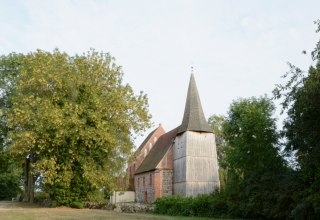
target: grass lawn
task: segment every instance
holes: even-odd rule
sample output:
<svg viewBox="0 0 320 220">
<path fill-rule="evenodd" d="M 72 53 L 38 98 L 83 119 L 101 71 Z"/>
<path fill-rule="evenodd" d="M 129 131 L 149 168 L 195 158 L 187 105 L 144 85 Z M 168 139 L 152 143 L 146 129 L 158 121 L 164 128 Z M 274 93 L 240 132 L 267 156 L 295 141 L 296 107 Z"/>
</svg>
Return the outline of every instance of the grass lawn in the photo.
<svg viewBox="0 0 320 220">
<path fill-rule="evenodd" d="M 183 217 L 177 217 L 157 215 L 149 214 L 123 213 L 119 213 L 111 211 L 102 210 L 84 209 L 58 208 L 38 208 L 40 207 L 17 202 L 13 202 L 9 201 L 5 202 L 0 200 L 0 220 L 35 220 L 68 219 L 84 220 L 91 219 L 114 219 L 135 220 L 139 219 L 154 220 L 175 220 L 173 219 L 182 220 L 206 220 L 210 218 Z"/>
</svg>

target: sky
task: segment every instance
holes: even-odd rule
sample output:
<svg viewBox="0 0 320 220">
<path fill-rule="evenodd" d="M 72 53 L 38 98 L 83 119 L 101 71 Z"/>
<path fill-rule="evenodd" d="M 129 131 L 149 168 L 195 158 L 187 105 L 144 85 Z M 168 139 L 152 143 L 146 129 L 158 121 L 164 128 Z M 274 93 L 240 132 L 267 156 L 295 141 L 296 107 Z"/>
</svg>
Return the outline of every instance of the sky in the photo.
<svg viewBox="0 0 320 220">
<path fill-rule="evenodd" d="M 181 124 L 192 65 L 204 113 L 207 118 L 214 114 L 226 115 L 229 107 L 233 100 L 255 96 L 271 95 L 275 85 L 285 81 L 281 77 L 289 68 L 286 62 L 290 62 L 305 70 L 313 63 L 310 54 L 319 38 L 314 21 L 320 18 L 319 12 L 320 0 L 271 0 L 267 1 L 257 0 L 160 0 L 89 0 L 53 0 L 49 1 L 37 0 L 0 0 L 0 54 L 5 55 L 12 52 L 27 53 L 37 49 L 52 51 L 56 48 L 71 55 L 84 53 L 91 48 L 109 53 L 116 58 L 116 63 L 121 66 L 124 73 L 124 82 L 129 83 L 137 95 L 141 91 L 148 95 L 150 112 L 152 116 L 153 127 L 145 132 L 135 140 L 136 146 L 142 142 L 145 135 L 161 123 L 167 132 Z M 304 49 L 310 55 L 302 55 Z M 281 121 L 281 116 L 276 115 Z"/>
</svg>

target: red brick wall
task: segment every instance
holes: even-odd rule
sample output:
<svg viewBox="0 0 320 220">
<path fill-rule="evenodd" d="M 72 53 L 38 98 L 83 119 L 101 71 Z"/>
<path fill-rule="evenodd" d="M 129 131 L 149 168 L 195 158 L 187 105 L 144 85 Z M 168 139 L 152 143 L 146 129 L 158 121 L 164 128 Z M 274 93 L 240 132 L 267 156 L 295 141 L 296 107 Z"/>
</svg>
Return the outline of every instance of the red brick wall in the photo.
<svg viewBox="0 0 320 220">
<path fill-rule="evenodd" d="M 135 175 L 135 188 L 136 198 L 136 202 L 152 202 L 156 198 L 156 186 L 158 189 L 158 173 L 154 172 L 146 172 L 148 173 L 139 174 Z M 145 201 L 145 193 L 147 193 L 147 201 Z M 151 179 L 150 177 L 151 175 Z M 138 182 L 139 180 L 139 184 Z"/>
<path fill-rule="evenodd" d="M 139 174 L 135 175 L 135 182 L 136 202 L 144 202 L 144 193 L 147 192 L 147 196 L 148 200 L 147 202 L 151 202 L 158 198 L 163 196 L 172 195 L 173 187 L 173 179 L 172 173 L 173 175 L 173 150 L 171 146 L 168 151 L 164 157 L 160 162 L 158 166 L 158 170 L 151 172 L 148 172 L 143 174 Z M 149 176 L 152 172 L 153 177 L 152 186 L 143 186 L 143 177 L 145 177 L 146 184 L 149 184 Z M 138 178 L 140 181 L 139 187 L 137 184 Z"/>
<path fill-rule="evenodd" d="M 150 149 L 149 150 L 150 142 L 152 145 L 151 150 L 152 148 L 157 140 L 158 140 L 160 136 L 164 134 L 165 132 L 161 125 L 159 125 L 159 126 L 157 129 L 144 145 L 141 150 L 138 154 L 136 160 L 132 163 L 128 165 L 129 181 L 129 189 L 133 190 L 135 187 L 134 175 L 136 170 L 138 169 L 145 157 L 145 150 L 147 150 L 147 154 L 149 153 Z M 156 141 L 155 139 L 156 137 Z"/>
<path fill-rule="evenodd" d="M 172 195 L 173 187 L 172 183 L 173 179 L 172 178 L 173 170 L 171 169 L 165 169 L 163 170 L 157 170 L 152 172 L 148 172 L 141 174 L 139 174 L 135 175 L 135 184 L 136 202 L 153 202 L 155 199 L 163 196 Z M 145 193 L 147 193 L 147 201 L 145 201 Z M 152 181 L 150 183 L 150 176 L 151 174 L 151 179 Z"/>
<path fill-rule="evenodd" d="M 172 145 L 168 150 L 168 151 L 161 161 L 160 162 L 158 166 L 158 168 L 165 169 L 173 169 L 173 152 Z"/>
<path fill-rule="evenodd" d="M 155 195 L 155 199 L 161 197 L 161 175 L 159 171 L 155 172 L 154 173 L 154 181 Z"/>
</svg>

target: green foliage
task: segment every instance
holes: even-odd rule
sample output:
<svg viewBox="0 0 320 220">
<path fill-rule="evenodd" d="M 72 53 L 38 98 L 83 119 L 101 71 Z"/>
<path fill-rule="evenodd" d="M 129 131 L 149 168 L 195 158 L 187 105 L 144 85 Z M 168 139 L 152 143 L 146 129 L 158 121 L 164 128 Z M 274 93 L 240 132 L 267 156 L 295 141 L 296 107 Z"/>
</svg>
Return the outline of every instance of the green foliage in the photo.
<svg viewBox="0 0 320 220">
<path fill-rule="evenodd" d="M 109 197 L 107 200 L 105 193 L 105 191 L 103 190 L 95 190 L 97 191 L 90 192 L 87 196 L 87 201 L 92 202 L 90 203 L 101 204 L 105 204 L 108 200 L 109 202 Z"/>
<path fill-rule="evenodd" d="M 8 56 L 1 56 L 0 59 L 0 135 L 0 199 L 10 199 L 15 196 L 21 191 L 20 186 L 20 180 L 21 170 L 18 164 L 10 154 L 7 150 L 8 146 L 8 142 L 7 137 L 9 130 L 7 123 L 7 112 L 11 107 L 10 97 L 14 90 L 18 74 L 18 71 L 21 65 L 22 55 L 18 54 L 12 54 Z"/>
<path fill-rule="evenodd" d="M 226 183 L 228 180 L 228 167 L 226 166 L 225 155 L 228 148 L 228 145 L 224 137 L 223 129 L 223 125 L 227 119 L 223 116 L 219 115 L 213 115 L 208 119 L 208 123 L 211 127 L 214 132 L 215 136 L 217 151 L 218 160 L 219 166 L 219 171 L 220 187 L 223 188 L 225 187 Z"/>
<path fill-rule="evenodd" d="M 0 165 L 1 163 L 0 170 L 0 200 L 9 199 L 10 199 L 17 196 L 17 194 L 21 192 L 20 185 L 20 180 L 21 170 L 10 156 L 7 151 L 3 150 L 4 146 L 0 151 Z"/>
<path fill-rule="evenodd" d="M 288 140 L 287 147 L 288 152 L 297 150 L 297 156 L 301 166 L 314 167 L 318 167 L 320 163 L 318 159 L 320 158 L 320 136 L 318 131 L 320 131 L 320 105 L 319 101 L 320 95 L 320 64 L 318 61 L 315 67 L 311 66 L 308 73 L 304 73 L 299 69 L 292 65 L 291 64 L 291 69 L 285 77 L 292 75 L 288 83 L 284 86 L 278 85 L 274 92 L 278 98 L 284 97 L 283 110 L 288 109 L 287 113 L 288 117 L 285 122 L 284 127 L 284 134 Z"/>
<path fill-rule="evenodd" d="M 5 200 L 10 199 L 17 196 L 17 194 L 21 192 L 20 185 L 18 181 L 17 182 L 17 178 L 15 175 L 5 174 L 0 174 L 0 200 Z"/>
<path fill-rule="evenodd" d="M 285 163 L 278 153 L 278 135 L 276 131 L 275 119 L 272 116 L 274 110 L 274 106 L 270 99 L 265 97 L 257 98 L 242 99 L 232 102 L 226 122 L 223 125 L 224 136 L 228 143 L 229 147 L 226 153 L 226 163 L 229 170 L 229 179 L 226 186 L 225 193 L 231 208 L 230 211 L 235 216 L 255 218 L 277 218 L 285 215 L 282 210 L 275 211 L 274 202 L 278 200 L 278 195 L 281 191 L 281 187 L 278 183 L 286 172 Z"/>
<path fill-rule="evenodd" d="M 0 200 L 10 199 L 17 196 L 21 192 L 20 183 L 21 173 L 21 169 L 11 156 L 6 150 L 2 149 L 0 152 Z"/>
<path fill-rule="evenodd" d="M 155 213 L 160 214 L 164 214 L 178 216 L 191 216 L 214 217 L 218 217 L 225 216 L 226 210 L 227 212 L 226 206 L 227 207 L 222 198 L 222 194 L 217 192 L 210 195 L 200 195 L 194 198 L 192 197 L 183 197 L 179 195 L 177 196 L 170 196 L 159 198 L 154 202 L 155 206 Z"/>
<path fill-rule="evenodd" d="M 227 166 L 231 169 L 238 175 L 246 177 L 248 174 L 269 170 L 276 170 L 283 165 L 283 161 L 278 154 L 277 150 L 278 139 L 278 135 L 276 131 L 276 127 L 275 120 L 272 116 L 274 109 L 273 103 L 266 97 L 259 98 L 241 99 L 232 103 L 228 114 L 227 122 L 224 125 L 224 131 L 225 137 L 230 146 L 226 158 Z"/>
<path fill-rule="evenodd" d="M 223 124 L 224 124 L 226 119 L 224 116 L 218 115 L 212 115 L 208 120 L 208 122 L 213 131 L 214 131 L 217 149 L 217 153 L 219 164 L 222 165 L 225 158 L 225 153 L 228 147 L 227 143 L 224 137 L 223 128 Z"/>
<path fill-rule="evenodd" d="M 217 142 L 217 146 L 220 151 L 219 161 L 220 167 L 220 177 L 221 175 L 221 170 L 228 174 L 226 179 L 221 178 L 223 187 L 219 193 L 211 197 L 215 199 L 215 205 L 210 209 L 214 209 L 216 213 L 224 214 L 232 217 L 247 218 L 287 218 L 290 214 L 290 209 L 288 209 L 294 198 L 290 195 L 293 187 L 288 190 L 288 183 L 287 179 L 288 171 L 283 160 L 278 153 L 278 142 L 279 136 L 276 130 L 275 120 L 272 116 L 274 109 L 274 105 L 268 97 L 240 99 L 233 102 L 230 107 L 227 117 L 219 116 L 213 116 L 208 120 L 216 134 Z"/>
<path fill-rule="evenodd" d="M 71 208 L 75 208 L 80 209 L 84 208 L 84 206 L 83 202 L 75 201 L 73 201 L 69 204 Z"/>
<path fill-rule="evenodd" d="M 44 201 L 44 200 L 48 200 L 50 199 L 50 195 L 46 192 L 41 191 L 39 192 L 35 192 L 34 198 L 34 202 L 36 203 L 40 203 Z"/>
<path fill-rule="evenodd" d="M 282 100 L 282 112 L 286 111 L 288 116 L 284 123 L 283 135 L 286 141 L 286 150 L 289 154 L 295 153 L 298 164 L 294 181 L 294 184 L 299 191 L 294 191 L 295 201 L 295 207 L 292 213 L 296 218 L 315 218 L 320 216 L 320 127 L 320 56 L 319 58 L 320 40 L 312 53 L 312 57 L 316 64 L 310 67 L 308 72 L 305 72 L 293 65 L 289 63 L 290 69 L 283 77 L 287 79 L 286 83 L 282 85 L 277 85 L 273 92 L 276 99 Z M 320 29 L 319 19 L 316 23 L 318 26 L 317 33 Z"/>
<path fill-rule="evenodd" d="M 32 157 L 31 173 L 35 176 L 41 176 L 45 187 L 53 199 L 57 200 L 57 204 L 71 205 L 71 203 L 85 200 L 90 192 L 100 189 L 106 185 L 110 187 L 114 184 L 116 176 L 121 172 L 130 154 L 133 146 L 131 132 L 138 133 L 149 126 L 148 101 L 146 96 L 142 93 L 136 96 L 129 85 L 122 82 L 123 74 L 120 67 L 115 64 L 114 59 L 109 54 L 99 53 L 92 50 L 85 54 L 81 55 L 70 56 L 57 50 L 52 53 L 39 51 L 25 55 L 14 55 L 2 56 L 1 63 L 1 71 L 11 78 L 3 80 L 3 90 L 7 92 L 6 100 L 10 103 L 10 107 L 1 109 L 5 117 L 5 128 L 9 132 L 3 139 L 10 144 L 6 147 L 15 157 L 17 161 L 23 162 L 26 157 Z M 9 80 L 13 82 L 7 89 Z"/>
<path fill-rule="evenodd" d="M 314 60 L 318 60 L 319 62 L 320 58 L 320 39 L 316 44 L 316 46 L 313 52 L 311 53 L 313 61 Z M 317 27 L 316 32 L 319 33 L 320 33 L 320 19 L 317 20 L 313 22 L 317 25 Z"/>
</svg>

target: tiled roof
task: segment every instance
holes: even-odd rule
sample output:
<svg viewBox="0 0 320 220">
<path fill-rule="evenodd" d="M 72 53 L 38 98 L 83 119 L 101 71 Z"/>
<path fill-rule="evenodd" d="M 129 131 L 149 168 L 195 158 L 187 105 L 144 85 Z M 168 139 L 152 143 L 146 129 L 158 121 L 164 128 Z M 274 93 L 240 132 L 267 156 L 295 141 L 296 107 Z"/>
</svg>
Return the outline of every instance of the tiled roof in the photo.
<svg viewBox="0 0 320 220">
<path fill-rule="evenodd" d="M 164 129 L 162 127 L 160 123 L 159 127 L 158 127 L 149 134 L 139 147 L 136 151 L 137 152 L 141 151 L 142 149 L 145 145 L 150 139 L 153 135 L 154 134 L 155 134 L 157 130 L 161 129 L 160 133 L 165 133 Z"/>
<path fill-rule="evenodd" d="M 150 171 L 156 169 L 157 166 L 165 155 L 168 150 L 172 145 L 173 144 L 173 140 L 175 137 L 178 131 L 179 127 L 176 128 L 164 134 L 160 137 L 142 163 L 136 171 L 136 174 L 145 172 Z"/>
<path fill-rule="evenodd" d="M 186 102 L 183 120 L 179 130 L 178 134 L 182 133 L 186 131 L 191 131 L 208 132 L 212 133 L 212 130 L 206 120 L 203 111 L 196 84 L 193 73 L 191 75 Z"/>
</svg>

